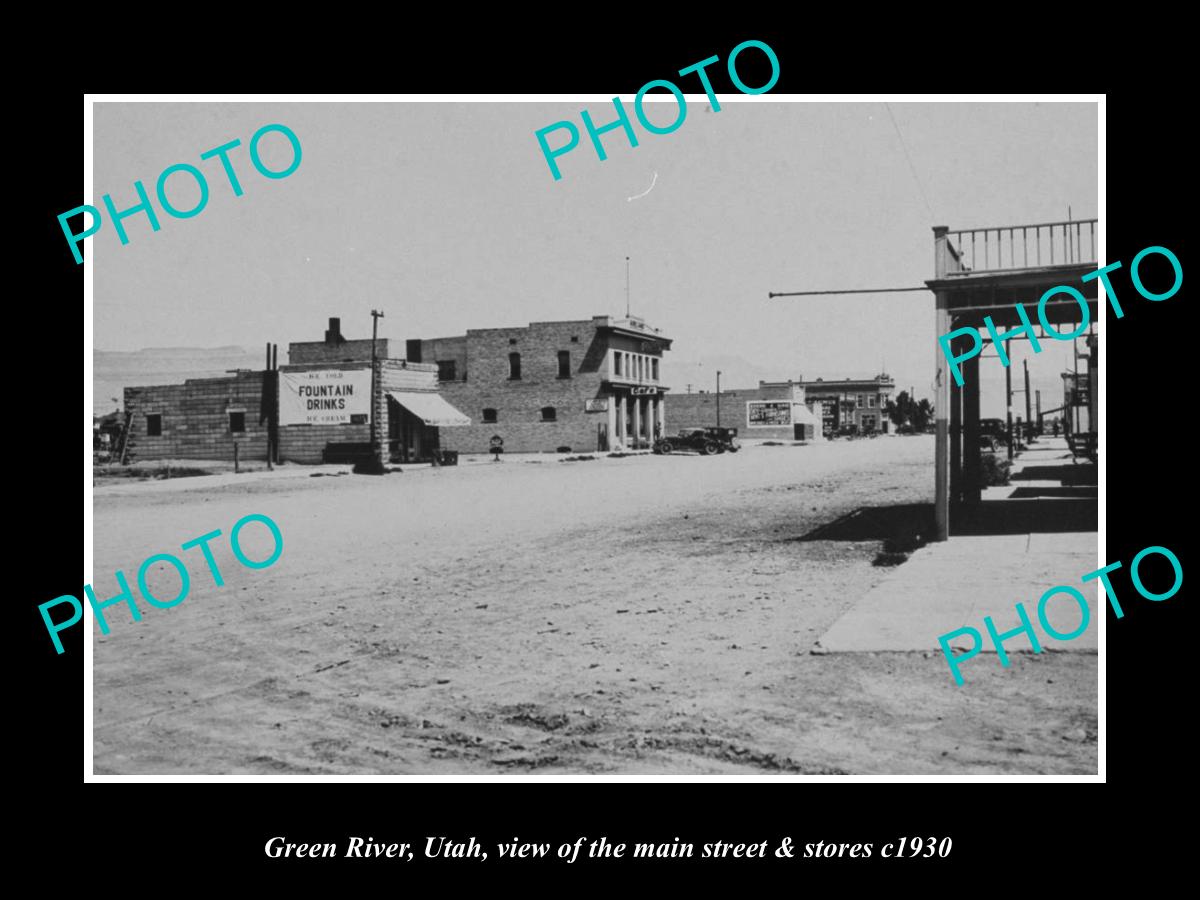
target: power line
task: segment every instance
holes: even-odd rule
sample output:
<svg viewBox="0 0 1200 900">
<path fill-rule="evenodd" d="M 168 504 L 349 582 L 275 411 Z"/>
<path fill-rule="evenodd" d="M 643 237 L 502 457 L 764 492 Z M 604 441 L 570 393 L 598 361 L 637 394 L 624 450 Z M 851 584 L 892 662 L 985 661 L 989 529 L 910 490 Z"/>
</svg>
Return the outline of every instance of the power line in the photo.
<svg viewBox="0 0 1200 900">
<path fill-rule="evenodd" d="M 925 204 L 931 220 L 936 218 L 930 205 L 921 182 L 919 178 L 903 137 L 889 104 L 885 102 L 884 104 L 900 142 L 914 180 Z"/>
</svg>

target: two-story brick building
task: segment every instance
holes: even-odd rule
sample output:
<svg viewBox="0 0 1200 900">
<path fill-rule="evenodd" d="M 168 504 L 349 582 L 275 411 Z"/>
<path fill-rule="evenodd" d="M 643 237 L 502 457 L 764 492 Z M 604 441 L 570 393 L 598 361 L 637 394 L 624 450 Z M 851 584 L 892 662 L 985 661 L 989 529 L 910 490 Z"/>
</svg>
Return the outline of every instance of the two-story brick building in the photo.
<svg viewBox="0 0 1200 900">
<path fill-rule="evenodd" d="M 575 452 L 647 447 L 664 427 L 664 396 L 668 389 L 661 381 L 662 358 L 673 342 L 639 318 L 596 316 L 589 320 L 532 323 L 523 327 L 468 330 L 462 337 L 407 340 L 406 356 L 410 364 L 436 364 L 439 392 L 451 405 L 469 417 L 471 425 L 444 433 L 442 447 L 462 452 L 487 452 L 492 437 L 499 436 L 506 452 L 554 451 L 565 447 Z"/>
<path fill-rule="evenodd" d="M 890 430 L 886 408 L 895 390 L 895 383 L 891 376 L 884 373 L 869 379 L 821 379 L 805 381 L 801 378 L 796 383 L 803 387 L 810 406 L 823 422 L 823 430 L 826 436 L 841 433 L 867 434 L 875 432 L 886 433 Z"/>
</svg>

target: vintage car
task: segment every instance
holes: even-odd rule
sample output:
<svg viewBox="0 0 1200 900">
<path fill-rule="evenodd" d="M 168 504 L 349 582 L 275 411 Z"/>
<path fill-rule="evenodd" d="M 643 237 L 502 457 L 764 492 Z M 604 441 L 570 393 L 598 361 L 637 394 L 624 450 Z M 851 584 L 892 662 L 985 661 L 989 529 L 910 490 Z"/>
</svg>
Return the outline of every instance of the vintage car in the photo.
<svg viewBox="0 0 1200 900">
<path fill-rule="evenodd" d="M 737 428 L 709 427 L 681 430 L 677 436 L 661 438 L 655 441 L 653 451 L 659 454 L 667 454 L 680 450 L 693 450 L 705 455 L 711 455 L 728 451 L 735 452 L 740 448 L 736 441 Z"/>
<path fill-rule="evenodd" d="M 1007 424 L 1004 420 L 996 418 L 980 418 L 979 423 L 979 434 L 981 449 L 993 452 L 1006 447 L 1008 443 Z"/>
</svg>

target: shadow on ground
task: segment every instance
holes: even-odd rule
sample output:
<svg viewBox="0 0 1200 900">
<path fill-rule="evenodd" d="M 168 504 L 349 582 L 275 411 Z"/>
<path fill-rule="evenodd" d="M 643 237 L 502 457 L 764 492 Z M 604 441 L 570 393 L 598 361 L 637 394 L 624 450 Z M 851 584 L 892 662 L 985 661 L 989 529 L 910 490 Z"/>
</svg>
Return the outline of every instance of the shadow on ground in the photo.
<svg viewBox="0 0 1200 900">
<path fill-rule="evenodd" d="M 1065 486 L 1098 485 L 1097 468 L 1094 464 L 1075 464 L 1067 462 L 1059 465 L 1041 465 L 1027 466 L 1014 473 L 1011 477 L 1011 481 L 1056 481 Z"/>
<path fill-rule="evenodd" d="M 1093 492 L 1050 488 L 1018 488 L 1011 499 L 983 501 L 975 505 L 959 504 L 951 508 L 951 536 L 975 536 L 1043 533 L 1083 532 L 1098 530 L 1098 508 Z M 904 504 L 895 506 L 860 507 L 837 519 L 800 536 L 783 540 L 799 542 L 822 541 L 884 541 L 883 550 L 888 553 L 907 553 L 927 543 L 934 534 L 933 504 Z M 1070 496 L 1053 496 L 1058 491 L 1068 491 Z"/>
<path fill-rule="evenodd" d="M 801 536 L 785 539 L 798 542 L 819 541 L 883 541 L 884 555 L 905 554 L 923 545 L 931 538 L 934 532 L 933 504 L 904 504 L 876 507 L 860 507 L 841 517 Z M 877 560 L 877 564 L 896 564 Z"/>
<path fill-rule="evenodd" d="M 1096 498 L 1060 498 L 1044 496 L 1038 499 L 1011 499 L 983 501 L 975 505 L 959 505 L 951 510 L 951 536 L 970 536 L 1098 531 L 1098 509 Z"/>
</svg>

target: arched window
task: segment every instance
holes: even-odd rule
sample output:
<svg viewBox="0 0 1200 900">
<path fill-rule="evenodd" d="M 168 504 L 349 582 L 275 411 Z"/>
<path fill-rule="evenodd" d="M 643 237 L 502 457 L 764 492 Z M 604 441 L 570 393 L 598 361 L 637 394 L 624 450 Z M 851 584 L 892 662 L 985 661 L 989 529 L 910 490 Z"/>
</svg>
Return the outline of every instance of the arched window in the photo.
<svg viewBox="0 0 1200 900">
<path fill-rule="evenodd" d="M 549 406 L 541 408 L 541 421 L 546 422 L 552 422 L 556 421 L 556 411 L 555 407 Z"/>
<path fill-rule="evenodd" d="M 485 423 L 494 423 L 498 421 L 497 414 L 497 410 L 493 408 L 486 408 L 482 410 L 482 421 Z"/>
<path fill-rule="evenodd" d="M 513 380 L 521 380 L 521 360 L 520 353 L 516 352 L 509 353 L 510 374 L 508 379 Z"/>
</svg>

